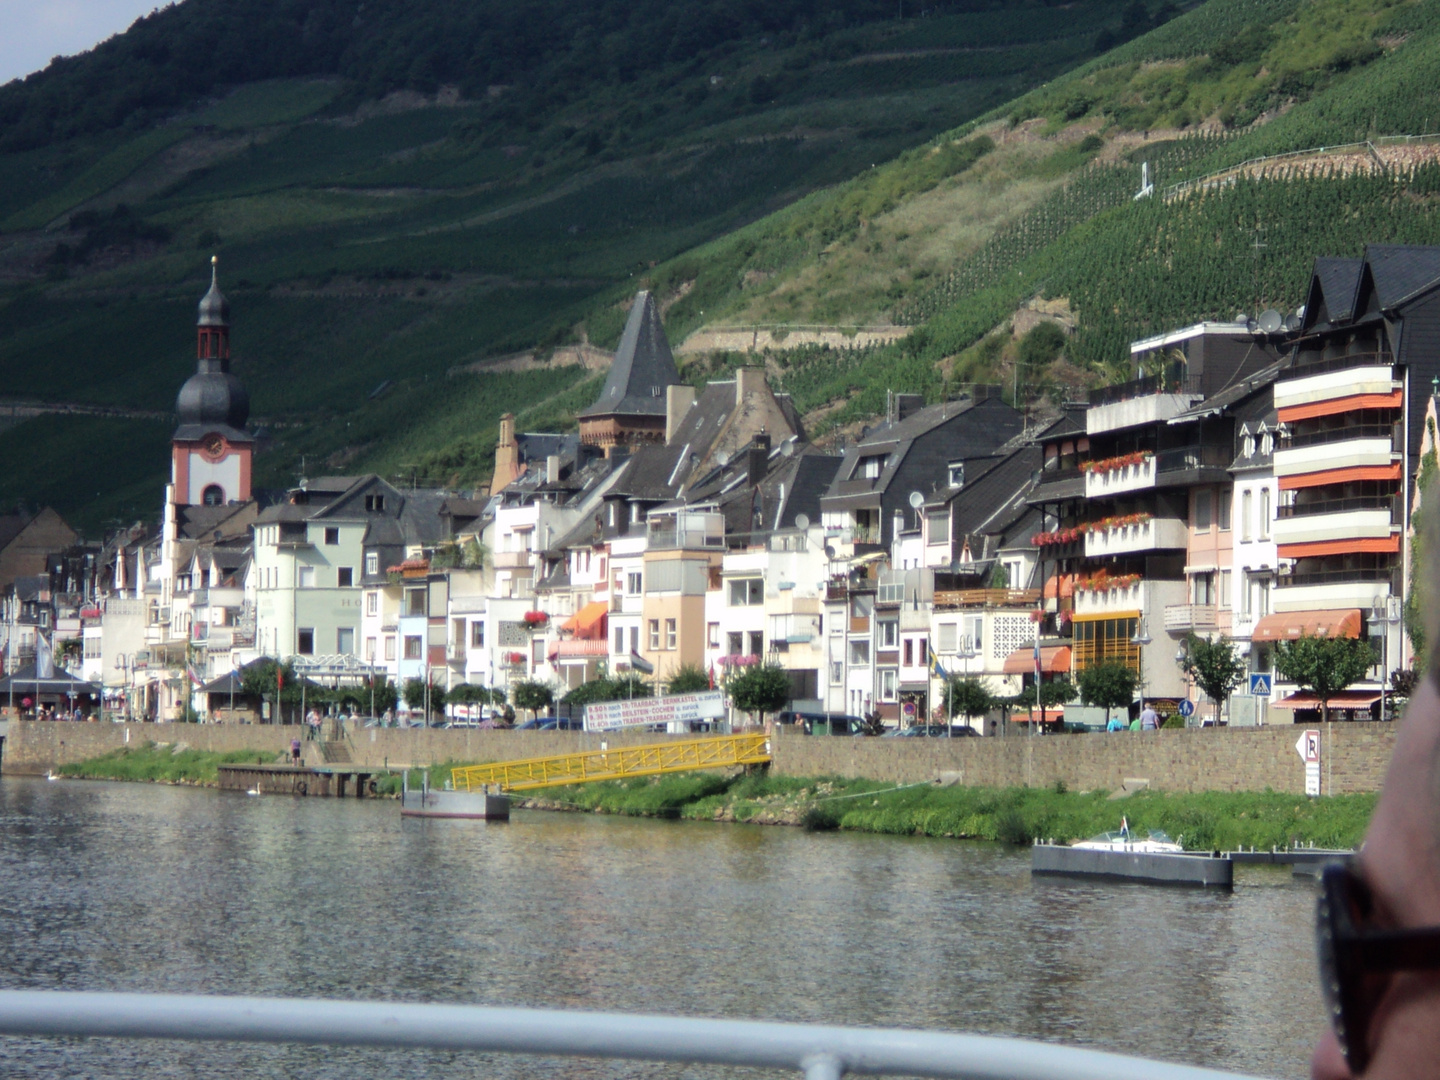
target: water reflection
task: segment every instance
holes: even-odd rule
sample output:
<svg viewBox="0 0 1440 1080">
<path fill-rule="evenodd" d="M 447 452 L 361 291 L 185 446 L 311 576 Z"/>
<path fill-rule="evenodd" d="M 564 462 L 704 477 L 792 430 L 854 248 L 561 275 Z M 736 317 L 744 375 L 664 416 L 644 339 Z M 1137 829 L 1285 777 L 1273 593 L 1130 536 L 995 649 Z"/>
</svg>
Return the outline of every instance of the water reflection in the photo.
<svg viewBox="0 0 1440 1080">
<path fill-rule="evenodd" d="M 15 987 L 263 994 L 549 1006 L 962 1030 L 1058 1040 L 1272 1075 L 1302 1075 L 1319 1018 L 1310 941 L 1313 888 L 1276 870 L 1241 870 L 1234 894 L 1031 880 L 1025 855 L 994 846 L 716 824 L 676 824 L 579 815 L 520 813 L 508 824 L 401 820 L 394 804 L 260 798 L 185 789 L 5 778 L 0 790 L 0 985 Z M 529 1077 L 535 1063 L 462 1054 L 0 1039 L 0 1069 L 8 1075 L 177 1075 L 394 1076 Z M 566 1077 L 719 1077 L 724 1070 L 571 1062 L 553 1067 Z"/>
</svg>

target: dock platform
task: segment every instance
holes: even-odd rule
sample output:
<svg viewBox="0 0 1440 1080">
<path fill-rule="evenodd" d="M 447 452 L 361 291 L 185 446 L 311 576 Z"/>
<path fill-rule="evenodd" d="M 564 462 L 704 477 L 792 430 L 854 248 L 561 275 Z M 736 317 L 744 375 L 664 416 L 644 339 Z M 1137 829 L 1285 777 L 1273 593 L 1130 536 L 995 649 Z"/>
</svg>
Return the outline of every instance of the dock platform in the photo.
<svg viewBox="0 0 1440 1080">
<path fill-rule="evenodd" d="M 374 774 L 378 771 L 372 767 L 335 764 L 304 766 L 269 764 L 231 764 L 218 765 L 218 777 L 221 790 L 297 796 L 345 797 L 349 795 L 359 798 L 375 795 Z"/>
<path fill-rule="evenodd" d="M 1159 853 L 1087 849 L 1058 844 L 1038 844 L 1032 845 L 1032 874 L 1076 876 L 1097 879 L 1228 889 L 1233 888 L 1233 863 L 1228 857 L 1195 853 Z"/>
</svg>

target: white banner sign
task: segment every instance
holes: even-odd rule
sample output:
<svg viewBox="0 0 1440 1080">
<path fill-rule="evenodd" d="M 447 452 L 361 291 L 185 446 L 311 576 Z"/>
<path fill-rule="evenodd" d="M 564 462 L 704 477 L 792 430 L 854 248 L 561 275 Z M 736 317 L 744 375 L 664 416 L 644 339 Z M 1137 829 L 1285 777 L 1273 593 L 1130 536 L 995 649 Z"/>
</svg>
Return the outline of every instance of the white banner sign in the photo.
<svg viewBox="0 0 1440 1080">
<path fill-rule="evenodd" d="M 584 728 L 588 731 L 607 731 L 647 725 L 715 719 L 724 716 L 724 696 L 719 690 L 700 693 L 614 701 L 592 704 L 585 707 Z"/>
</svg>

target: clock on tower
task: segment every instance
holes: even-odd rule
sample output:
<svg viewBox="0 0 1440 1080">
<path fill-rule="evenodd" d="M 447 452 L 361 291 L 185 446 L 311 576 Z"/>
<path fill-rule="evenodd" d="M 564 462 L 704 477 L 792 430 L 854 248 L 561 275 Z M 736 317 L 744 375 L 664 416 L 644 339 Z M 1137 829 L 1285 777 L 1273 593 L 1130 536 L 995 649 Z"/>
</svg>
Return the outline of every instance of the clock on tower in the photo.
<svg viewBox="0 0 1440 1080">
<path fill-rule="evenodd" d="M 209 290 L 200 302 L 197 335 L 197 371 L 182 386 L 177 401 L 178 426 L 172 438 L 172 472 L 173 500 L 176 505 L 218 505 L 247 501 L 251 495 L 251 470 L 254 438 L 245 427 L 248 419 L 248 395 L 238 379 L 230 373 L 229 304 L 218 288 L 218 259 L 212 257 L 212 280 Z"/>
</svg>

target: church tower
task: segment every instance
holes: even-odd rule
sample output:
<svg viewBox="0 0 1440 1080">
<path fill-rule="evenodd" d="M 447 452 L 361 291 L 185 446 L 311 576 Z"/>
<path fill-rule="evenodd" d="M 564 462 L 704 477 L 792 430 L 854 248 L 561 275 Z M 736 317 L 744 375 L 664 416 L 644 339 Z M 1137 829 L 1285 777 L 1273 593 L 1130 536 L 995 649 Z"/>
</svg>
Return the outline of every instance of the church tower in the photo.
<svg viewBox="0 0 1440 1080">
<path fill-rule="evenodd" d="M 229 306 L 218 285 L 218 257 L 212 257 L 211 287 L 199 303 L 197 327 L 197 371 L 182 386 L 176 404 L 178 426 L 172 438 L 172 499 L 174 506 L 217 506 L 250 500 L 253 445 L 254 439 L 245 426 L 248 419 L 249 397 L 238 379 L 230 373 Z"/>
</svg>

